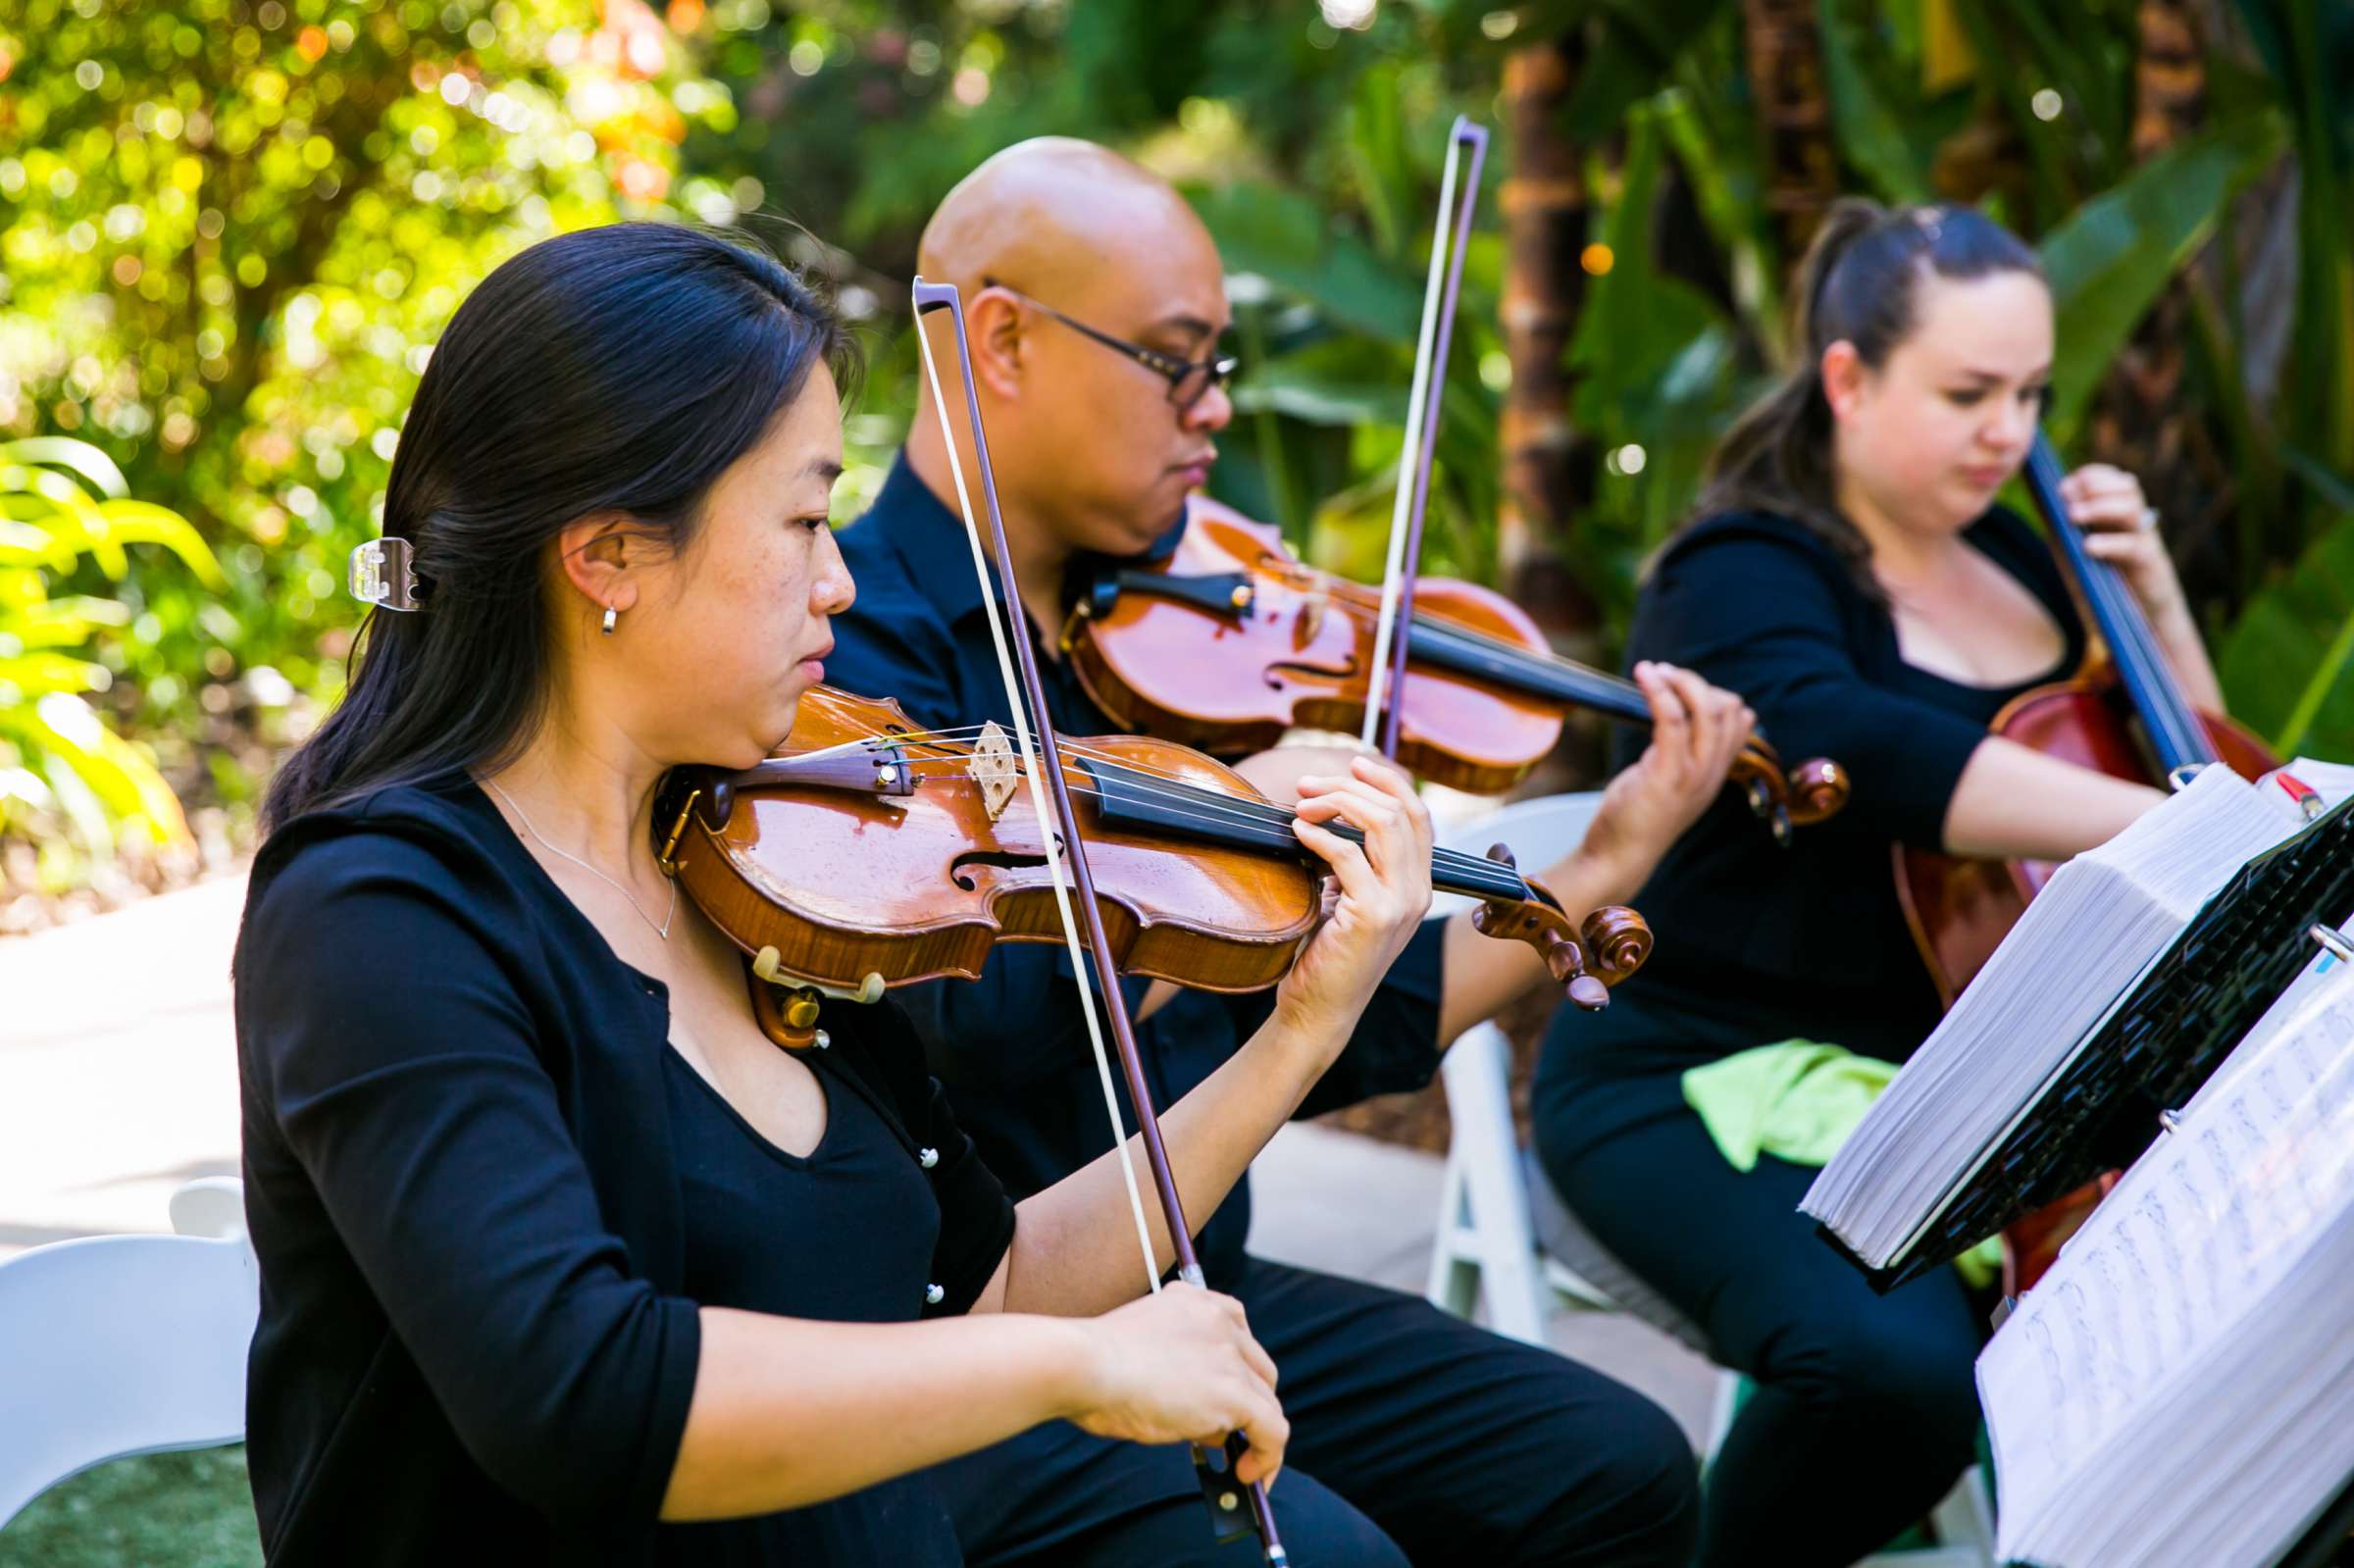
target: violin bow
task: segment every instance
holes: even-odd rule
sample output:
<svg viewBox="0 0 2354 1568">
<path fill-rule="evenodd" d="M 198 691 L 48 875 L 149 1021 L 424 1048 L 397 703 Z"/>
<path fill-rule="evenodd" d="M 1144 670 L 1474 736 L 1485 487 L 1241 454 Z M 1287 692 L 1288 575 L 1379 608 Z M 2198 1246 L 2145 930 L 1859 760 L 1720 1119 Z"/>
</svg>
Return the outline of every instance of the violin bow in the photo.
<svg viewBox="0 0 2354 1568">
<path fill-rule="evenodd" d="M 1463 266 L 1489 137 L 1487 129 L 1459 114 L 1453 124 L 1442 178 L 1407 414 L 1407 438 L 1401 461 L 1361 741 L 1395 763 L 1401 735 L 1414 593 L 1446 374 Z M 1585 972 L 1585 955 L 1573 940 L 1557 938 L 1568 959 L 1565 969 L 1546 958 L 1558 979 L 1566 974 L 1567 996 L 1578 1007 L 1593 1012 L 1609 1004 L 1608 987 Z M 1507 935 L 1517 916 L 1505 906 L 1491 906 L 1475 914 L 1475 926 L 1486 935 Z M 1510 867 L 1513 862 L 1509 846 L 1498 842 L 1488 856 Z"/>
<path fill-rule="evenodd" d="M 1360 739 L 1394 761 L 1399 744 L 1408 651 L 1414 591 L 1442 398 L 1464 258 L 1489 137 L 1485 127 L 1458 114 L 1452 127 L 1442 177 L 1400 467 L 1363 724 Z M 1447 220 L 1453 212 L 1451 244 Z M 1460 168 L 1468 148 L 1468 170 Z"/>
<path fill-rule="evenodd" d="M 1095 885 L 1030 637 L 1011 630 L 1021 602 L 1001 518 L 977 394 L 960 293 L 953 284 L 929 282 L 918 277 L 912 290 L 919 350 L 942 427 L 949 465 L 1010 710 L 1033 809 L 1042 828 L 1058 826 L 1059 835 L 1042 833 L 1052 888 L 1143 1251 L 1149 1289 L 1161 1290 L 1155 1254 L 1132 1161 L 1095 999 L 1100 995 L 1138 1123 L 1139 1138 L 1175 1252 L 1179 1279 L 1205 1289 L 1205 1280 L 1164 1148 L 1128 1008 L 1097 900 Z M 1269 1568 L 1288 1564 L 1262 1484 L 1240 1485 L 1233 1469 L 1245 1442 L 1236 1433 L 1218 1455 L 1197 1444 L 1193 1458 L 1221 1542 L 1254 1526 Z M 942 310 L 950 318 L 997 579 L 993 583 L 924 318 Z"/>
</svg>

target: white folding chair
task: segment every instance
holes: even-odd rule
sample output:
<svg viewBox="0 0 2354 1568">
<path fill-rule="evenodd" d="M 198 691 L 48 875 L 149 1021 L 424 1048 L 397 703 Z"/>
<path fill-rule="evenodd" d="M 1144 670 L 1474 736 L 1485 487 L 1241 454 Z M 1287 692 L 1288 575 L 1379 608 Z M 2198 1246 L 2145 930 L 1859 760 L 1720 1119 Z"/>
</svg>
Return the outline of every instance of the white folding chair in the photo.
<svg viewBox="0 0 2354 1568">
<path fill-rule="evenodd" d="M 170 1201 L 175 1234 L 93 1237 L 39 1246 L 0 1263 L 0 1526 L 45 1490 L 93 1465 L 129 1455 L 234 1443 L 243 1438 L 246 1356 L 258 1313 L 258 1272 L 244 1229 L 240 1183 L 230 1178 L 206 1178 L 184 1186 Z"/>
<path fill-rule="evenodd" d="M 1441 1063 L 1452 1128 L 1426 1297 L 1454 1315 L 1471 1317 L 1484 1298 L 1488 1327 L 1526 1343 L 1547 1345 L 1547 1320 L 1556 1303 L 1583 1309 L 1627 1311 L 1707 1357 L 1711 1352 L 1706 1333 L 1615 1258 L 1560 1199 L 1533 1154 L 1521 1151 L 1510 1113 L 1510 1042 L 1491 1021 L 1468 1029 L 1448 1050 Z M 1476 854 L 1506 842 L 1521 868 L 1536 873 L 1575 849 L 1599 804 L 1600 793 L 1586 792 L 1523 800 L 1441 835 L 1444 847 Z M 1855 1568 L 1988 1568 L 1994 1526 L 1981 1472 L 1972 1465 L 1931 1515 L 1939 1547 L 1875 1553 Z M 1712 1460 L 1733 1422 L 1742 1391 L 1740 1375 L 1722 1368 L 1703 1460 Z M 1430 918 L 1444 919 L 1473 902 L 1458 894 L 1435 899 Z"/>
<path fill-rule="evenodd" d="M 1542 1346 L 1551 1300 L 1510 1109 L 1509 1041 L 1491 1021 L 1468 1029 L 1447 1051 L 1440 1066 L 1453 1129 L 1444 1170 L 1437 1237 L 1426 1294 L 1436 1305 L 1468 1318 L 1484 1295 L 1489 1327 L 1509 1337 Z M 1507 843 L 1523 869 L 1534 873 L 1577 848 L 1599 804 L 1600 793 L 1578 793 L 1520 801 L 1442 835 L 1444 848 L 1482 854 L 1495 842 Z M 1565 1268 L 1558 1287 L 1586 1306 L 1610 1307 L 1611 1298 Z M 1430 919 L 1447 919 L 1474 902 L 1466 896 L 1449 894 L 1434 898 Z"/>
</svg>

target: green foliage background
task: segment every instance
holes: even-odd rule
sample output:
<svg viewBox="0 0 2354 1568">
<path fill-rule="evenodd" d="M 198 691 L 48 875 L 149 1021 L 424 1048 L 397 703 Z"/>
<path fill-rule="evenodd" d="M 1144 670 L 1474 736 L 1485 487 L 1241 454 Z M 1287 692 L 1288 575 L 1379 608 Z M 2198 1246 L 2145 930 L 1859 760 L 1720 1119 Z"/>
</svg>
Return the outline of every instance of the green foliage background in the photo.
<svg viewBox="0 0 2354 1568">
<path fill-rule="evenodd" d="M 1621 626 L 1642 555 L 1686 512 L 1709 442 L 1782 363 L 1782 255 L 1738 0 L 1326 0 L 1322 8 L 1274 0 L 672 0 L 658 13 L 636 0 L 0 0 L 0 438 L 74 436 L 121 467 L 129 495 L 186 517 L 219 566 L 218 582 L 163 549 L 40 565 L 42 597 L 120 607 L 83 624 L 73 654 L 106 673 L 85 697 L 191 801 L 236 831 L 272 753 L 334 696 L 356 608 L 338 591 L 344 553 L 371 532 L 409 391 L 455 302 L 496 262 L 543 234 L 630 216 L 744 224 L 836 278 L 873 352 L 840 509 L 857 512 L 905 426 L 915 369 L 900 326 L 917 232 L 933 202 L 982 156 L 1034 132 L 1081 133 L 1129 149 L 1188 189 L 1225 249 L 1247 372 L 1214 487 L 1340 568 L 1369 573 L 1393 477 L 1445 126 L 1460 111 L 1495 126 L 1507 53 L 1573 28 L 1587 61 L 1561 126 L 1586 161 L 1593 240 L 1610 247 L 1571 348 L 1574 420 L 1591 441 L 1594 505 L 1559 543 L 1610 639 Z M 2135 0 L 1819 0 L 1829 129 L 1845 186 L 1903 201 L 1945 190 L 1960 150 L 1993 148 L 1985 202 L 2043 248 L 2063 312 L 2055 430 L 2079 458 L 2100 430 L 2113 361 L 2163 294 L 2175 293 L 2188 363 L 2167 418 L 2205 459 L 2195 529 L 2176 538 L 2239 713 L 2287 747 L 2354 752 L 2354 247 L 2344 216 L 2354 134 L 2354 8 L 2274 0 L 2212 4 L 2200 126 L 2155 163 L 2133 157 Z M 1506 262 L 1496 196 L 1514 153 L 1499 136 L 1468 269 L 1442 439 L 1430 568 L 1491 579 L 1497 570 L 1498 409 L 1510 373 L 1496 323 Z M 13 829 L 78 846 L 38 871 L 52 885 L 110 852 L 102 836 L 21 805 Z M 47 766 L 22 737 L 1 741 L 0 770 Z M 0 683 L 0 710 L 34 700 Z"/>
</svg>

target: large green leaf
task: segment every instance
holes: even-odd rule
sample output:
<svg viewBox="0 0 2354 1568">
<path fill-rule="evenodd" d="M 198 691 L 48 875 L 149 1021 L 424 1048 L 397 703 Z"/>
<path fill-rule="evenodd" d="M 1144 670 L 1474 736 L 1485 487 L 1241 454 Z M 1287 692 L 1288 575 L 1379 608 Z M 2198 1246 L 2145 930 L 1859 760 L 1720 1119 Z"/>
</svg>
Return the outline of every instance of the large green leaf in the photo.
<svg viewBox="0 0 2354 1568">
<path fill-rule="evenodd" d="M 1912 203 L 1925 200 L 1930 193 L 1925 160 L 1908 135 L 1903 122 L 1872 77 L 1866 63 L 1862 30 L 1838 0 L 1822 0 L 1819 9 L 1821 47 L 1834 134 L 1846 159 L 1869 179 L 1880 198 L 1893 203 Z"/>
<path fill-rule="evenodd" d="M 1244 182 L 1193 194 L 1192 201 L 1219 245 L 1227 269 L 1260 275 L 1315 302 L 1330 319 L 1394 341 L 1410 342 L 1419 321 L 1420 290 L 1384 262 L 1369 246 L 1336 227 L 1320 204 L 1308 197 L 1263 183 Z"/>
<path fill-rule="evenodd" d="M 1407 418 L 1412 359 L 1406 352 L 1358 337 L 1324 339 L 1252 369 L 1233 389 L 1236 409 L 1247 414 L 1268 409 L 1314 425 L 1347 426 L 1373 424 L 1403 427 Z"/>
<path fill-rule="evenodd" d="M 0 464 L 18 464 L 66 468 L 77 473 L 105 498 L 120 498 L 128 494 L 128 482 L 121 469 L 107 453 L 88 442 L 64 436 L 37 436 L 0 442 Z"/>
<path fill-rule="evenodd" d="M 1586 430 L 1655 437 L 1687 416 L 1692 402 L 1713 397 L 1718 374 L 1729 361 L 1731 332 L 1722 312 L 1702 292 L 1659 269 L 1648 233 L 1663 170 L 1663 139 L 1659 115 L 1647 104 L 1630 116 L 1630 133 L 1618 199 L 1610 211 L 1599 237 L 1612 259 L 1608 270 L 1591 283 L 1569 352 L 1571 362 L 1582 374 L 1574 398 L 1574 417 Z"/>
<path fill-rule="evenodd" d="M 2282 145 L 2282 128 L 2277 115 L 2260 111 L 2222 125 L 2140 168 L 2119 184 L 2084 204 L 2045 237 L 2040 249 L 2055 298 L 2059 350 L 2046 419 L 2064 444 L 2090 394 L 2178 268 L 2208 239 L 2226 200 L 2251 174 L 2275 157 Z"/>
<path fill-rule="evenodd" d="M 2354 514 L 2348 514 L 2309 548 L 2288 573 L 2250 601 L 2224 643 L 2219 664 L 2229 711 L 2262 732 L 2282 755 L 2300 751 L 2354 761 Z"/>
</svg>

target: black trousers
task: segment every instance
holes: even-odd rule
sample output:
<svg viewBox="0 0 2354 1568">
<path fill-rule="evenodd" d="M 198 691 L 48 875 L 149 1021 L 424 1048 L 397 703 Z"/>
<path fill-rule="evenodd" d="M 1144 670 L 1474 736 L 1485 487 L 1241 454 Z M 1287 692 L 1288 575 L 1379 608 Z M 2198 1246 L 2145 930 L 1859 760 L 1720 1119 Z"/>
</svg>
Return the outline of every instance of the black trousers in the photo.
<svg viewBox="0 0 2354 1568">
<path fill-rule="evenodd" d="M 1559 1191 L 1600 1241 L 1706 1331 L 1717 1360 L 1757 1383 L 1709 1472 L 1704 1492 L 1698 1568 L 1773 1563 L 1779 1568 L 1845 1568 L 1923 1517 L 1972 1458 L 1979 1420 L 1973 1374 L 1983 1320 L 1949 1268 L 1880 1295 L 1821 1239 L 1796 1206 L 1817 1173 L 1766 1155 L 1749 1174 L 1732 1169 L 1681 1095 L 1680 1071 L 1712 1053 L 1648 1058 L 1639 1009 L 1617 1000 L 1574 1038 L 1557 1025 L 1537 1076 L 1536 1143 Z"/>
<path fill-rule="evenodd" d="M 1401 1568 L 1402 1564 L 1569 1565 L 1584 1568 L 1684 1568 L 1698 1512 L 1690 1444 L 1669 1416 L 1633 1391 L 1559 1355 L 1501 1338 L 1394 1290 L 1249 1258 L 1231 1288 L 1280 1371 L 1279 1393 L 1293 1430 L 1286 1465 L 1270 1495 L 1290 1559 L 1300 1568 Z M 1254 1560 L 1254 1539 L 1218 1547 L 1186 1449 L 1105 1442 L 1056 1422 L 937 1470 L 972 1568 L 1007 1565 L 1239 1565 Z"/>
</svg>

